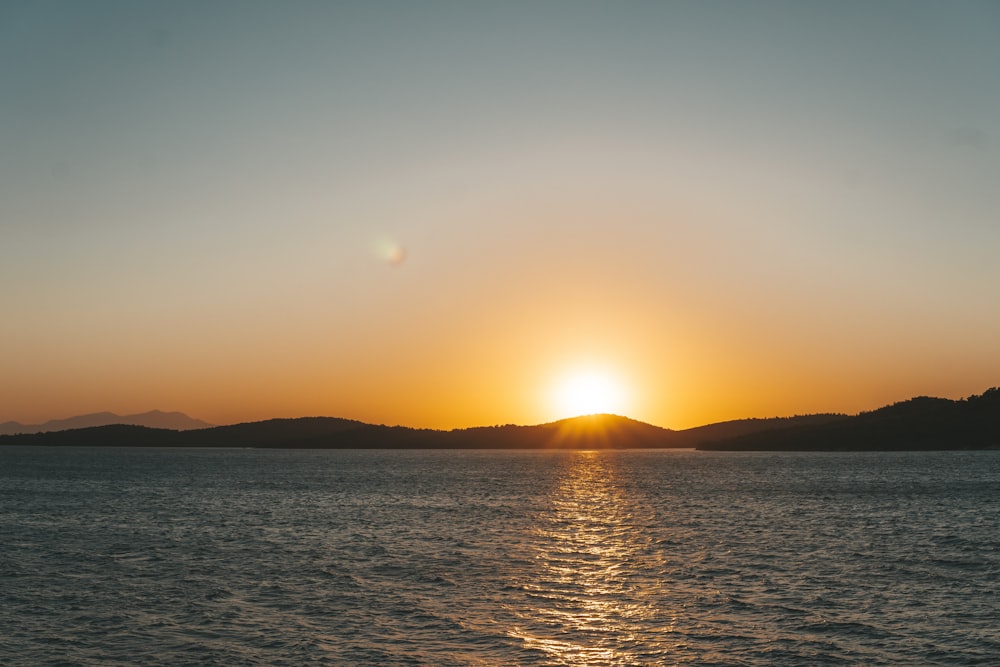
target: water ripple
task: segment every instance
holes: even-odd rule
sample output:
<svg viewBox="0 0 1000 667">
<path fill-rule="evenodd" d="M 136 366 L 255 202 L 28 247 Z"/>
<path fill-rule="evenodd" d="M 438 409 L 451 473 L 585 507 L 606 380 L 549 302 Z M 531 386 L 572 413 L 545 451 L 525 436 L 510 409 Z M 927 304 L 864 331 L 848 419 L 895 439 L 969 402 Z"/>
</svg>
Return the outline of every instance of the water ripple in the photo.
<svg viewBox="0 0 1000 667">
<path fill-rule="evenodd" d="M 1000 654 L 998 609 L 1000 452 L 961 452 L 906 454 L 736 454 L 677 452 L 316 452 L 231 450 L 28 449 L 0 448 L 0 628 L 0 663 L 110 665 L 562 665 L 985 664 Z"/>
</svg>

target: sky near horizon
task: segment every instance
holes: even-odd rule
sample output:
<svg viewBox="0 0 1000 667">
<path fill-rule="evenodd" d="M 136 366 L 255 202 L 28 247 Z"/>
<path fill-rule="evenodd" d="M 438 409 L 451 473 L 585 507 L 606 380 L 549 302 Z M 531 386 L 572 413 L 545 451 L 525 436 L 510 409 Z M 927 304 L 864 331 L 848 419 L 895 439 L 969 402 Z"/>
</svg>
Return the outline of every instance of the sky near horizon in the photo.
<svg viewBox="0 0 1000 667">
<path fill-rule="evenodd" d="M 1000 385 L 1000 4 L 993 2 L 251 2 L 14 1 L 0 3 L 0 417 L 29 423 L 95 411 L 178 410 L 213 423 L 314 414 L 435 428 L 548 421 L 567 416 L 552 395 L 566 378 L 587 373 L 613 378 L 622 413 L 672 429 L 735 418 L 865 410 L 920 394 L 959 398 Z"/>
</svg>

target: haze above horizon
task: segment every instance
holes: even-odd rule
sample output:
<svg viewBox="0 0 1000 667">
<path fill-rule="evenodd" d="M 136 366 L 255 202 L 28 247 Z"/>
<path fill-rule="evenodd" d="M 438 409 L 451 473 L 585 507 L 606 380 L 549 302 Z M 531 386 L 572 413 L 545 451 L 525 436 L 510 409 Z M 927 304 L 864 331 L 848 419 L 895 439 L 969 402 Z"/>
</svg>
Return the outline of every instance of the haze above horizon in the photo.
<svg viewBox="0 0 1000 667">
<path fill-rule="evenodd" d="M 964 398 L 1000 383 L 1000 265 L 994 258 L 1000 242 L 1000 5 L 991 2 L 509 3 L 133 3 L 99 1 L 0 4 L 0 307 L 0 421 L 30 423 L 105 410 L 127 415 L 160 406 L 219 424 L 316 414 L 433 428 L 555 421 L 577 411 L 612 411 L 675 430 L 738 418 L 868 410 L 918 395 Z"/>
</svg>

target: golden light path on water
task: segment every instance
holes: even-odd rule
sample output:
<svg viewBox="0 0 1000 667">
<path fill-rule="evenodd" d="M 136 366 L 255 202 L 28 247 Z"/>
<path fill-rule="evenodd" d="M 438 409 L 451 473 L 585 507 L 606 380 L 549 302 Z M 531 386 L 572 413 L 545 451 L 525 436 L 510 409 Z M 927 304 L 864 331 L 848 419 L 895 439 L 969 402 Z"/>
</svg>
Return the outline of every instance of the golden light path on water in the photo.
<svg viewBox="0 0 1000 667">
<path fill-rule="evenodd" d="M 654 554 L 637 526 L 639 506 L 630 499 L 616 476 L 614 452 L 583 451 L 574 453 L 565 476 L 550 496 L 550 507 L 532 534 L 536 567 L 529 581 L 518 583 L 533 603 L 518 611 L 519 622 L 509 634 L 523 641 L 527 648 L 543 651 L 552 665 L 622 665 L 647 664 L 651 653 L 662 656 L 662 646 L 650 646 L 651 637 L 662 637 L 673 629 L 674 618 L 654 605 L 658 582 L 639 574 L 638 563 L 648 573 Z"/>
</svg>

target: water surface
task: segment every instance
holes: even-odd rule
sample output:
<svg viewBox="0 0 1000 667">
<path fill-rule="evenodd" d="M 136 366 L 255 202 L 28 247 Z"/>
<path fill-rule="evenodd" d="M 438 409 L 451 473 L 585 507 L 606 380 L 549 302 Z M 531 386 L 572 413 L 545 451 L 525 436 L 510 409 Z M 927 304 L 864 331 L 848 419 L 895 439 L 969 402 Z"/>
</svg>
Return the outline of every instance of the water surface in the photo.
<svg viewBox="0 0 1000 667">
<path fill-rule="evenodd" d="M 50 448 L 0 448 L 0 663 L 111 665 L 147 664 L 342 665 L 556 665 L 987 664 L 1000 654 L 1000 499 L 1000 452 L 862 453 L 716 453 L 664 451 L 582 452 L 324 451 Z"/>
</svg>

